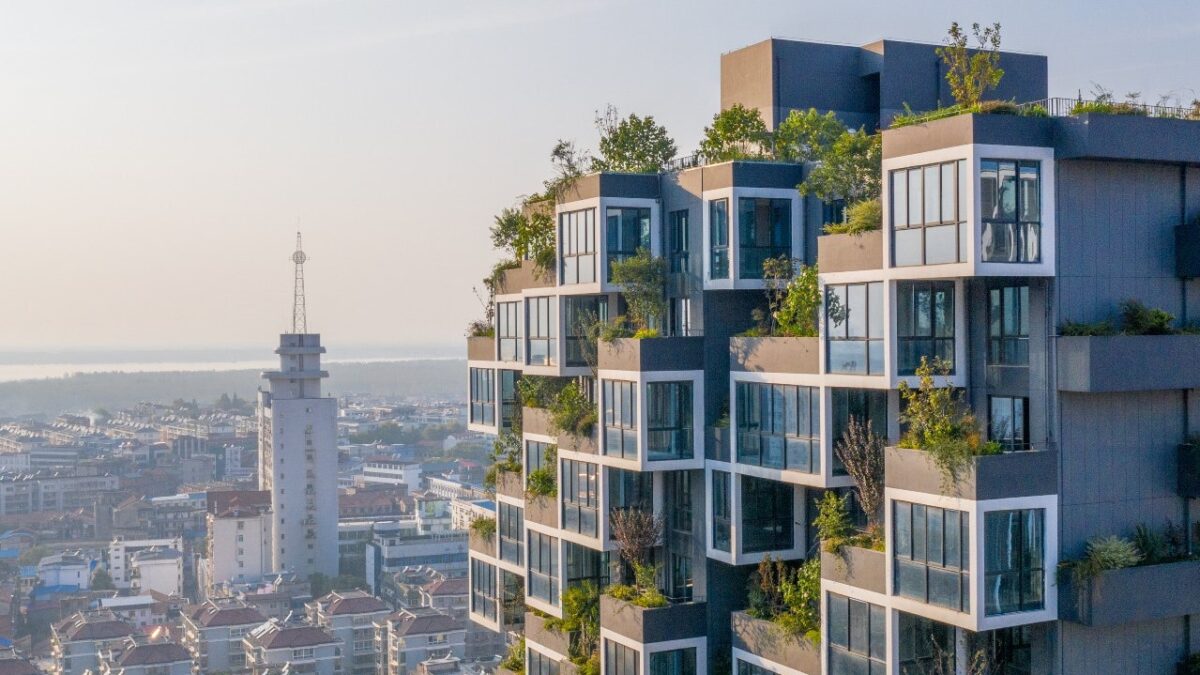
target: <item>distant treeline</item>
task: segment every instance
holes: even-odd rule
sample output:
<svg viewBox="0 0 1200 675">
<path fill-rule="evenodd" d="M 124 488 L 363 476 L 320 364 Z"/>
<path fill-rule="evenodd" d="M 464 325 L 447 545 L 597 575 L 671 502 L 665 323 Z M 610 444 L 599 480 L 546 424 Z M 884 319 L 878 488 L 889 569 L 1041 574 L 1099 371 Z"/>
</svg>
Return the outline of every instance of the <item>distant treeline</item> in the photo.
<svg viewBox="0 0 1200 675">
<path fill-rule="evenodd" d="M 224 393 L 254 400 L 259 385 L 265 385 L 257 369 L 201 372 L 103 373 L 78 374 L 63 378 L 0 382 L 0 418 L 33 413 L 57 414 L 64 411 L 84 411 L 102 407 L 113 410 L 144 401 L 168 403 L 177 399 L 211 404 Z M 442 396 L 455 399 L 465 398 L 466 366 L 464 360 L 426 360 L 403 362 L 380 362 L 327 365 L 330 376 L 323 389 L 327 395 L 362 393 L 386 396 Z"/>
</svg>

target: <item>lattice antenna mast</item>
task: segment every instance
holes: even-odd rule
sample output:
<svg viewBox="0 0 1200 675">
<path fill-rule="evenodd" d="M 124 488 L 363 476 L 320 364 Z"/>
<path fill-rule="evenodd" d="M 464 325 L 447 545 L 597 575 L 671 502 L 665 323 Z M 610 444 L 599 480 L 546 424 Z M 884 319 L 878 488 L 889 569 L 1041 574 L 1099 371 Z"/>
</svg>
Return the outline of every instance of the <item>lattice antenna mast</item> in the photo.
<svg viewBox="0 0 1200 675">
<path fill-rule="evenodd" d="M 296 242 L 296 249 L 292 256 L 295 267 L 294 296 L 292 333 L 307 334 L 303 266 L 307 258 L 302 249 L 301 233 L 297 231 Z"/>
</svg>

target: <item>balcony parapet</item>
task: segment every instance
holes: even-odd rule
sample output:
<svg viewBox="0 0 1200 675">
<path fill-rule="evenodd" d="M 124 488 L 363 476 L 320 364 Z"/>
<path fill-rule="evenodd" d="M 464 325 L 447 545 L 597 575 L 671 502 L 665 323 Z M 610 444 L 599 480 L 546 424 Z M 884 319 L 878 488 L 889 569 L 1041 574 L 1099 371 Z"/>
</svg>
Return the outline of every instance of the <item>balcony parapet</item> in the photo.
<svg viewBox="0 0 1200 675">
<path fill-rule="evenodd" d="M 555 434 L 549 410 L 542 408 L 538 408 L 522 407 L 522 432 L 525 433 L 544 436 L 554 436 Z"/>
<path fill-rule="evenodd" d="M 1060 391 L 1095 393 L 1109 392 L 1187 389 L 1200 387 L 1200 369 L 1183 365 L 1200 363 L 1200 335 L 1177 335 L 1062 336 L 1056 339 L 1058 387 Z"/>
<path fill-rule="evenodd" d="M 497 494 L 516 499 L 523 500 L 525 495 L 522 473 L 517 471 L 498 471 L 496 475 L 496 490 Z"/>
<path fill-rule="evenodd" d="M 1200 613 L 1200 594 L 1194 591 L 1200 587 L 1200 559 L 1179 562 L 1140 566 L 1101 572 L 1086 583 L 1084 588 L 1078 590 L 1070 580 L 1060 585 L 1059 611 L 1061 618 L 1090 626 L 1105 626 L 1191 615 Z"/>
<path fill-rule="evenodd" d="M 803 636 L 789 634 L 772 621 L 751 617 L 745 612 L 733 612 L 731 616 L 732 646 L 794 671 L 815 675 L 821 673 L 820 650 Z"/>
<path fill-rule="evenodd" d="M 544 496 L 536 496 L 532 497 L 526 496 L 524 517 L 526 522 L 532 522 L 555 529 L 559 528 L 559 504 L 556 497 Z"/>
<path fill-rule="evenodd" d="M 568 634 L 551 630 L 545 626 L 545 619 L 532 612 L 526 611 L 525 616 L 525 634 L 527 639 L 552 651 L 561 656 L 567 656 L 569 652 L 570 639 Z"/>
<path fill-rule="evenodd" d="M 495 361 L 495 339 L 491 337 L 482 336 L 484 337 L 467 337 L 467 358 L 471 361 Z"/>
<path fill-rule="evenodd" d="M 883 269 L 883 233 L 881 229 L 860 234 L 835 234 L 819 236 L 817 241 L 818 271 L 823 274 L 867 270 Z"/>
<path fill-rule="evenodd" d="M 558 445 L 559 449 L 586 454 L 593 455 L 599 454 L 598 447 L 597 432 L 594 428 L 589 435 L 576 435 L 564 432 L 558 435 Z"/>
<path fill-rule="evenodd" d="M 519 267 L 508 269 L 501 274 L 496 292 L 497 295 L 506 295 L 517 294 L 527 289 L 555 287 L 556 283 L 556 276 L 554 270 L 544 270 L 535 265 L 533 261 L 526 260 L 521 262 Z"/>
<path fill-rule="evenodd" d="M 493 558 L 497 558 L 497 539 L 495 535 L 486 537 L 470 529 L 468 535 L 468 550 Z"/>
<path fill-rule="evenodd" d="M 702 370 L 704 366 L 703 337 L 666 337 L 641 339 L 623 338 L 598 342 L 597 351 L 598 369 L 603 370 L 630 371 L 673 371 Z"/>
<path fill-rule="evenodd" d="M 645 644 L 701 637 L 707 635 L 707 619 L 706 602 L 689 602 L 654 608 L 646 608 L 603 594 L 600 599 L 600 624 L 605 628 L 641 644 Z"/>
<path fill-rule="evenodd" d="M 821 577 L 825 579 L 881 594 L 886 594 L 886 582 L 888 574 L 888 565 L 886 552 L 848 545 L 843 547 L 840 553 L 821 552 Z"/>
<path fill-rule="evenodd" d="M 731 337 L 730 342 L 730 369 L 736 371 L 766 373 L 818 374 L 821 342 L 819 337 Z"/>
<path fill-rule="evenodd" d="M 885 483 L 887 487 L 978 501 L 1007 498 L 1058 494 L 1058 457 L 1056 451 L 1030 451 L 971 457 L 968 465 L 960 472 L 954 485 L 944 486 L 943 474 L 930 455 L 924 451 L 897 447 L 887 447 L 885 453 Z"/>
</svg>

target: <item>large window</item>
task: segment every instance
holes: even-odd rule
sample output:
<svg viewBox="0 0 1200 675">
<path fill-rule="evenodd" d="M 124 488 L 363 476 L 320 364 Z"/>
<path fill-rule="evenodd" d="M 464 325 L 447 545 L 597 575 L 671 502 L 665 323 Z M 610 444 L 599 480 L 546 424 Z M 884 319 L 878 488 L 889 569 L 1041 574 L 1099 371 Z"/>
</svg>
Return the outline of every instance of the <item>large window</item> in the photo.
<svg viewBox="0 0 1200 675">
<path fill-rule="evenodd" d="M 1012 397 L 994 396 L 989 398 L 989 440 L 997 441 L 1007 452 L 1030 450 L 1028 414 L 1028 399 L 1023 397 Z"/>
<path fill-rule="evenodd" d="M 814 473 L 820 472 L 819 410 L 820 406 L 819 389 L 813 387 L 751 382 L 738 382 L 736 386 L 737 462 L 747 464 Z"/>
<path fill-rule="evenodd" d="M 695 647 L 650 653 L 649 666 L 650 675 L 696 675 L 696 650 Z"/>
<path fill-rule="evenodd" d="M 1007 286 L 989 290 L 989 338 L 987 356 L 987 365 L 1027 366 L 1029 362 L 1029 286 Z"/>
<path fill-rule="evenodd" d="M 631 508 L 646 511 L 653 510 L 653 473 L 627 470 L 608 467 L 607 472 L 608 505 L 610 512 L 618 510 Z"/>
<path fill-rule="evenodd" d="M 605 656 L 604 660 L 605 666 L 605 675 L 639 675 L 639 654 L 637 650 L 609 639 L 605 639 Z"/>
<path fill-rule="evenodd" d="M 596 362 L 595 345 L 588 340 L 587 331 L 599 322 L 608 322 L 608 300 L 606 296 L 565 296 L 563 300 L 565 325 L 565 365 L 571 367 L 588 366 Z"/>
<path fill-rule="evenodd" d="M 964 198 L 967 171 L 965 161 L 960 160 L 912 168 L 895 170 L 890 173 L 891 187 L 893 239 L 893 258 L 895 266 L 931 265 L 966 261 L 968 205 Z"/>
<path fill-rule="evenodd" d="M 611 280 L 612 263 L 634 256 L 640 247 L 649 251 L 651 247 L 650 208 L 608 208 L 606 213 L 607 221 L 606 231 L 607 235 L 607 274 Z"/>
<path fill-rule="evenodd" d="M 864 424 L 870 423 L 873 433 L 886 437 L 888 433 L 887 398 L 888 394 L 886 390 L 844 388 L 830 388 L 831 420 L 830 440 L 834 448 L 842 440 L 849 426 L 850 419 L 853 418 Z M 833 475 L 845 475 L 845 468 L 835 451 L 833 455 Z"/>
<path fill-rule="evenodd" d="M 712 471 L 712 478 L 712 498 L 713 512 L 712 517 L 713 545 L 714 549 L 727 552 L 731 551 L 731 513 L 732 509 L 731 480 L 731 474 L 723 471 Z"/>
<path fill-rule="evenodd" d="M 603 384 L 604 421 L 604 454 L 624 458 L 637 459 L 637 421 L 636 382 L 605 380 Z"/>
<path fill-rule="evenodd" d="M 954 283 L 946 281 L 929 282 L 898 282 L 897 287 L 897 334 L 898 372 L 902 375 L 912 375 L 925 357 L 931 362 L 939 358 L 947 361 L 953 373 L 955 350 L 955 312 Z"/>
<path fill-rule="evenodd" d="M 739 233 L 739 279 L 763 279 L 763 261 L 781 256 L 792 257 L 791 222 L 792 199 L 753 198 L 740 198 L 738 215 Z"/>
<path fill-rule="evenodd" d="M 981 257 L 985 262 L 1035 263 L 1040 261 L 1040 162 L 985 159 L 980 164 L 980 184 L 982 215 Z"/>
<path fill-rule="evenodd" d="M 471 562 L 471 611 L 493 621 L 497 619 L 497 576 L 495 567 L 472 557 Z"/>
<path fill-rule="evenodd" d="M 1044 606 L 1044 579 L 1045 575 L 1044 544 L 1044 509 L 1025 509 L 1019 510 L 988 512 L 985 516 L 985 613 L 990 616 L 1024 611 L 1041 610 Z"/>
<path fill-rule="evenodd" d="M 685 471 L 664 472 L 664 501 L 666 509 L 666 519 L 664 540 L 667 554 L 667 593 L 670 598 L 677 600 L 688 601 L 692 600 L 694 582 L 691 561 L 693 537 L 692 473 Z"/>
<path fill-rule="evenodd" d="M 477 424 L 488 425 L 495 425 L 495 400 L 494 371 L 486 368 L 471 368 L 469 373 L 470 395 L 470 421 Z"/>
<path fill-rule="evenodd" d="M 501 302 L 496 304 L 496 333 L 498 349 L 498 358 L 502 361 L 520 361 L 519 349 L 521 337 L 519 315 L 519 302 Z"/>
<path fill-rule="evenodd" d="M 794 545 L 795 514 L 794 509 L 795 492 L 792 484 L 741 475 L 741 505 L 742 527 L 741 549 L 743 553 L 790 550 Z"/>
<path fill-rule="evenodd" d="M 562 460 L 562 487 L 563 529 L 594 537 L 597 536 L 597 516 L 599 504 L 598 485 L 598 465 L 571 460 Z"/>
<path fill-rule="evenodd" d="M 526 441 L 526 461 L 525 468 L 527 473 L 541 469 L 549 459 L 548 456 L 555 444 L 535 441 Z"/>
<path fill-rule="evenodd" d="M 668 254 L 669 273 L 687 273 L 689 266 L 689 213 L 687 209 L 671 211 L 668 221 Z"/>
<path fill-rule="evenodd" d="M 932 673 L 956 673 L 956 651 L 955 630 L 953 626 L 937 622 L 930 619 L 901 612 L 898 619 L 899 625 L 899 642 L 898 649 L 900 675 L 924 675 Z"/>
<path fill-rule="evenodd" d="M 565 560 L 566 588 L 577 587 L 587 580 L 602 589 L 607 587 L 610 582 L 610 552 L 596 550 L 564 540 L 563 545 Z"/>
<path fill-rule="evenodd" d="M 559 600 L 558 539 L 535 531 L 528 531 L 529 587 L 531 596 L 557 606 Z"/>
<path fill-rule="evenodd" d="M 719 199 L 709 202 L 710 264 L 709 279 L 729 279 L 729 236 L 728 199 Z"/>
<path fill-rule="evenodd" d="M 958 611 L 966 612 L 970 610 L 969 562 L 969 520 L 966 512 L 895 501 L 893 514 L 895 578 L 894 588 L 898 595 Z"/>
<path fill-rule="evenodd" d="M 528 349 L 528 364 L 533 365 L 555 365 L 557 348 L 556 341 L 558 327 L 557 323 L 556 298 L 550 297 L 537 297 L 527 299 Z"/>
<path fill-rule="evenodd" d="M 596 282 L 595 244 L 596 240 L 595 227 L 595 208 L 560 214 L 560 238 L 562 255 L 561 266 L 561 284 L 566 285 Z"/>
<path fill-rule="evenodd" d="M 499 554 L 501 560 L 518 565 L 524 565 L 524 535 L 523 508 L 502 502 L 501 502 L 498 505 L 498 514 Z"/>
<path fill-rule="evenodd" d="M 517 416 L 521 415 L 521 407 L 518 400 L 517 391 L 517 383 L 520 378 L 520 371 L 508 370 L 499 370 L 500 386 L 501 421 L 500 426 L 502 430 L 512 430 Z"/>
<path fill-rule="evenodd" d="M 826 286 L 826 310 L 827 366 L 829 373 L 878 375 L 883 373 L 884 348 L 883 339 L 883 286 L 881 282 Z"/>
<path fill-rule="evenodd" d="M 827 625 L 829 645 L 828 664 L 830 675 L 883 675 L 887 673 L 886 610 L 882 607 L 829 592 L 827 596 Z"/>
<path fill-rule="evenodd" d="M 992 667 L 991 672 L 997 675 L 1033 675 L 1032 662 L 1032 640 L 1033 626 L 1025 625 L 988 631 L 980 635 L 984 651 Z"/>
<path fill-rule="evenodd" d="M 528 658 L 525 671 L 527 675 L 559 675 L 560 672 L 558 659 L 543 654 L 531 648 L 528 651 Z"/>
<path fill-rule="evenodd" d="M 694 456 L 693 431 L 693 403 L 691 382 L 652 382 L 647 385 L 647 460 L 667 460 L 690 459 Z"/>
</svg>

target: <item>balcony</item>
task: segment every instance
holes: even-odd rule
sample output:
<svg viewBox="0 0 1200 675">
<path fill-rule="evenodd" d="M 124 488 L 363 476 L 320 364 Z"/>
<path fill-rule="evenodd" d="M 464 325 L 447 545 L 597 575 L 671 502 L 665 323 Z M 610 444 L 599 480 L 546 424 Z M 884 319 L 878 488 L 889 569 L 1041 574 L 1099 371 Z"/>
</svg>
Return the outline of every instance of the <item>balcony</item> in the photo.
<svg viewBox="0 0 1200 675">
<path fill-rule="evenodd" d="M 595 427 L 590 435 L 584 436 L 578 436 L 568 433 L 563 433 L 557 436 L 559 449 L 586 454 L 593 455 L 599 454 L 598 448 L 597 431 Z"/>
<path fill-rule="evenodd" d="M 548 410 L 540 408 L 536 408 L 522 407 L 522 433 L 544 436 L 554 436 L 555 434 L 550 414 Z"/>
<path fill-rule="evenodd" d="M 840 553 L 821 552 L 821 578 L 882 594 L 886 594 L 886 581 L 889 573 L 886 552 L 846 545 Z"/>
<path fill-rule="evenodd" d="M 1200 363 L 1200 335 L 1116 335 L 1112 336 L 1066 336 L 1057 338 L 1058 390 L 1063 391 L 1092 393 L 1200 388 L 1200 369 L 1179 365 Z"/>
<path fill-rule="evenodd" d="M 646 608 L 602 594 L 600 601 L 600 625 L 607 629 L 642 644 L 703 637 L 707 634 L 707 619 L 706 602 L 683 603 L 654 608 Z"/>
<path fill-rule="evenodd" d="M 818 268 L 822 274 L 854 271 L 883 269 L 883 233 L 881 229 L 859 235 L 847 234 L 822 235 L 817 239 Z"/>
<path fill-rule="evenodd" d="M 640 339 L 623 338 L 610 341 L 598 341 L 598 369 L 603 370 L 642 372 L 647 371 L 675 371 L 702 370 L 704 366 L 703 337 L 668 337 Z"/>
<path fill-rule="evenodd" d="M 890 447 L 885 450 L 885 483 L 887 487 L 978 501 L 1007 498 L 1058 494 L 1058 457 L 1055 451 L 1028 451 L 972 457 L 969 467 L 960 473 L 954 486 L 945 486 L 942 472 L 926 452 L 912 449 Z"/>
<path fill-rule="evenodd" d="M 468 534 L 468 546 L 469 550 L 492 558 L 496 558 L 496 536 L 486 537 L 479 534 L 473 529 L 469 529 Z"/>
<path fill-rule="evenodd" d="M 539 496 L 537 497 L 530 497 L 526 499 L 524 516 L 526 523 L 534 523 L 555 529 L 559 528 L 559 505 L 556 497 Z"/>
<path fill-rule="evenodd" d="M 732 647 L 753 654 L 773 663 L 801 673 L 817 674 L 822 672 L 820 653 L 819 649 L 802 636 L 789 635 L 773 622 L 752 617 L 744 612 L 731 613 Z"/>
<path fill-rule="evenodd" d="M 495 341 L 493 337 L 467 337 L 467 350 L 468 360 L 473 361 L 495 361 Z"/>
<path fill-rule="evenodd" d="M 525 495 L 522 473 L 517 471 L 498 471 L 496 475 L 496 490 L 497 494 L 516 499 L 523 500 Z"/>
<path fill-rule="evenodd" d="M 819 374 L 819 359 L 821 348 L 820 337 L 731 337 L 730 342 L 730 368 L 734 371 L 768 373 Z"/>
<path fill-rule="evenodd" d="M 525 612 L 525 635 L 528 640 L 544 647 L 561 656 L 567 656 L 570 642 L 569 635 L 546 628 L 545 619 L 531 612 Z"/>
<path fill-rule="evenodd" d="M 1200 587 L 1200 559 L 1180 562 L 1151 565 L 1104 571 L 1089 581 L 1084 589 L 1075 589 L 1072 582 L 1060 584 L 1059 611 L 1061 618 L 1090 626 L 1106 626 L 1184 616 L 1200 613 L 1200 595 L 1193 590 Z"/>
<path fill-rule="evenodd" d="M 501 274 L 496 292 L 497 295 L 508 295 L 517 294 L 527 289 L 546 288 L 556 286 L 555 270 L 543 270 L 539 268 L 531 261 L 521 261 L 520 267 L 506 270 Z"/>
</svg>

